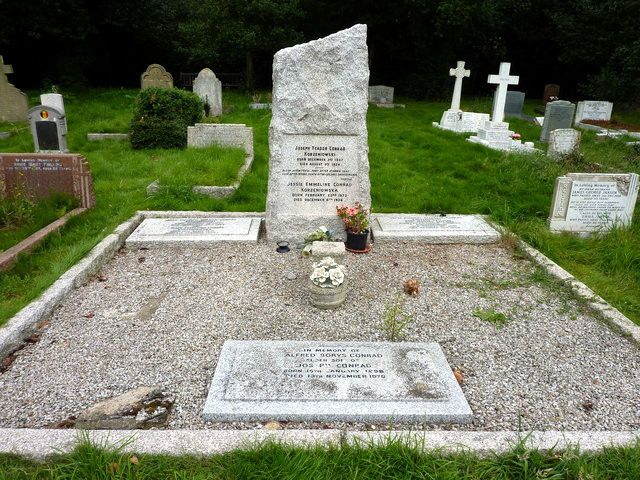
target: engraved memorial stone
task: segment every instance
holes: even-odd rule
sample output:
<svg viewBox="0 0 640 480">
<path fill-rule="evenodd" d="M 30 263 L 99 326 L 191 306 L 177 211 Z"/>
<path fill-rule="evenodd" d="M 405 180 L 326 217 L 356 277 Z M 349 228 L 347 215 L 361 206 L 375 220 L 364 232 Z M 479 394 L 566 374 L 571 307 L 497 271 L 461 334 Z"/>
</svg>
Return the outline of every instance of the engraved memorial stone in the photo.
<svg viewBox="0 0 640 480">
<path fill-rule="evenodd" d="M 382 104 L 394 104 L 394 87 L 392 87 L 381 85 L 377 85 L 375 86 L 369 86 L 368 91 L 368 100 L 369 102 L 377 105 Z"/>
<path fill-rule="evenodd" d="M 546 104 L 551 101 L 558 100 L 559 98 L 560 86 L 556 84 L 548 84 L 544 86 L 543 98 L 543 102 L 546 106 Z"/>
<path fill-rule="evenodd" d="M 82 208 L 92 208 L 95 204 L 95 197 L 90 169 L 86 161 L 81 155 L 71 154 L 16 153 L 0 153 L 0 195 L 9 198 L 19 194 L 25 194 L 30 198 L 37 200 L 48 197 L 53 193 L 61 192 L 66 193 L 77 198 Z"/>
<path fill-rule="evenodd" d="M 500 238 L 500 234 L 479 215 L 445 215 L 395 214 L 373 214 L 371 220 L 371 226 L 373 237 L 375 242 L 391 241 L 395 240 L 414 241 L 436 244 L 459 243 L 490 243 L 495 242 Z"/>
<path fill-rule="evenodd" d="M 467 423 L 472 420 L 472 413 L 438 343 L 418 343 L 286 341 L 226 341 L 220 354 L 203 413 L 205 420 L 216 421 L 336 421 L 405 422 Z"/>
<path fill-rule="evenodd" d="M 549 146 L 547 152 L 548 156 L 557 157 L 570 154 L 578 150 L 580 145 L 581 133 L 577 130 L 570 128 L 564 128 L 551 131 L 549 139 Z"/>
<path fill-rule="evenodd" d="M 572 103 L 567 101 L 557 100 L 559 101 L 548 102 L 545 108 L 545 114 L 540 139 L 542 141 L 546 143 L 549 139 L 550 132 L 557 129 L 571 128 L 575 111 L 575 105 Z"/>
<path fill-rule="evenodd" d="M 167 72 L 163 66 L 158 64 L 151 64 L 141 76 L 141 89 L 152 87 L 163 88 L 173 88 L 173 78 L 171 74 Z"/>
<path fill-rule="evenodd" d="M 5 65 L 2 57 L 0 54 L 0 122 L 25 122 L 28 109 L 28 101 L 27 96 L 8 81 L 7 75 L 13 73 L 13 69 L 11 65 Z"/>
<path fill-rule="evenodd" d="M 66 139 L 67 133 L 67 127 L 65 115 L 53 107 L 42 105 L 30 109 L 27 114 L 27 118 L 29 122 L 36 152 L 63 153 L 68 152 Z"/>
<path fill-rule="evenodd" d="M 577 104 L 575 120 L 576 124 L 584 120 L 610 121 L 613 107 L 613 103 L 605 101 L 582 101 Z"/>
<path fill-rule="evenodd" d="M 639 177 L 637 173 L 619 174 L 570 173 L 556 179 L 549 221 L 550 230 L 554 232 L 571 232 L 583 234 L 599 231 L 607 231 L 617 224 L 625 226 L 631 223 L 634 209 L 638 194 L 639 185 L 638 181 Z"/>
<path fill-rule="evenodd" d="M 222 113 L 222 83 L 211 69 L 205 67 L 198 75 L 193 82 L 193 92 L 197 94 L 208 108 L 208 112 L 209 116 L 220 116 Z"/>
<path fill-rule="evenodd" d="M 59 111 L 61 114 L 66 116 L 63 97 L 61 94 L 53 93 L 44 94 L 40 95 L 40 99 L 41 105 L 51 107 Z"/>
<path fill-rule="evenodd" d="M 365 25 L 356 25 L 351 28 L 318 40 L 281 50 L 274 55 L 273 74 L 273 114 L 270 127 L 270 162 L 266 220 L 267 238 L 278 240 L 298 240 L 323 225 L 334 231 L 341 231 L 343 227 L 335 211 L 338 204 L 361 202 L 368 209 L 370 205 L 370 190 L 366 118 L 369 69 Z"/>
<path fill-rule="evenodd" d="M 505 105 L 505 117 L 511 117 L 522 118 L 523 114 L 522 112 L 525 98 L 525 93 L 518 91 L 507 91 Z"/>
</svg>

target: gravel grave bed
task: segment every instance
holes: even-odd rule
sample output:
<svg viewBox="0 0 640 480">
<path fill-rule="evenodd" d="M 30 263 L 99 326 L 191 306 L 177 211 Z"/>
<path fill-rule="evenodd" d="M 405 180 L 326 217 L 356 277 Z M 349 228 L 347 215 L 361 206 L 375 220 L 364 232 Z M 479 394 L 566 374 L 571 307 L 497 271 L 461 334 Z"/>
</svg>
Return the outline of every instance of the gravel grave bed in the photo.
<svg viewBox="0 0 640 480">
<path fill-rule="evenodd" d="M 103 400 L 143 385 L 159 385 L 176 399 L 167 428 L 184 429 L 265 428 L 263 423 L 206 423 L 201 416 L 218 355 L 225 339 L 384 341 L 381 325 L 385 306 L 393 302 L 406 279 L 417 278 L 423 285 L 417 297 L 405 297 L 404 309 L 414 315 L 403 341 L 439 341 L 451 367 L 462 369 L 465 379 L 462 389 L 475 415 L 470 425 L 405 425 L 286 422 L 281 428 L 340 428 L 363 429 L 415 428 L 471 430 L 636 430 L 640 428 L 640 348 L 607 326 L 562 287 L 547 278 L 533 263 L 501 245 L 431 245 L 397 242 L 376 245 L 369 255 L 348 254 L 344 261 L 349 279 L 346 303 L 336 311 L 320 311 L 309 305 L 306 288 L 312 260 L 296 253 L 276 254 L 273 244 L 259 244 L 219 243 L 204 247 L 156 247 L 138 250 L 123 249 L 89 282 L 71 293 L 42 330 L 40 340 L 23 348 L 0 378 L 0 427 L 49 427 Z M 504 313 L 508 320 L 502 328 L 473 315 L 477 311 Z"/>
</svg>

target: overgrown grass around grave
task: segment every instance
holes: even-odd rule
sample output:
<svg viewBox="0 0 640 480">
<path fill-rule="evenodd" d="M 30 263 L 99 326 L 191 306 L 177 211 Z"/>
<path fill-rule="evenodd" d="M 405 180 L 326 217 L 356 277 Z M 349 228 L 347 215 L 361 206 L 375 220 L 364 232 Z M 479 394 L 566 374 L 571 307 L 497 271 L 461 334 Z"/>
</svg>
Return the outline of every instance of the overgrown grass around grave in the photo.
<svg viewBox="0 0 640 480">
<path fill-rule="evenodd" d="M 11 455 L 0 455 L 0 480 L 133 479 L 145 480 L 180 479 L 299 479 L 320 480 L 351 479 L 355 480 L 430 479 L 527 479 L 556 478 L 597 480 L 602 479 L 640 479 L 640 445 L 621 448 L 608 448 L 598 453 L 582 453 L 576 448 L 543 452 L 526 448 L 523 442 L 516 444 L 508 453 L 480 456 L 466 452 L 446 454 L 440 451 L 425 453 L 419 441 L 410 442 L 397 439 L 377 446 L 367 442 L 338 446 L 293 447 L 275 443 L 268 443 L 208 457 L 127 454 L 121 447 L 97 446 L 87 442 L 81 443 L 72 453 L 59 455 L 40 463 Z"/>
<path fill-rule="evenodd" d="M 415 102 L 398 98 L 398 103 L 407 103 L 407 109 L 383 109 L 370 106 L 368 120 L 373 209 L 379 212 L 434 213 L 480 213 L 507 227 L 569 271 L 640 325 L 640 208 L 636 209 L 632 227 L 588 239 L 550 233 L 546 224 L 555 178 L 569 172 L 590 171 L 615 172 L 640 172 L 640 151 L 626 146 L 622 140 L 596 141 L 594 132 L 583 132 L 582 154 L 564 162 L 557 162 L 543 155 L 506 154 L 466 142 L 465 136 L 439 130 L 431 126 L 449 105 L 443 102 Z M 171 158 L 188 163 L 189 153 L 182 151 L 132 151 L 126 142 L 87 142 L 85 134 L 91 132 L 127 132 L 136 91 L 119 89 L 93 89 L 64 92 L 70 133 L 69 144 L 71 151 L 84 154 L 90 163 L 96 188 L 98 207 L 92 211 L 72 220 L 70 224 L 0 278 L 0 325 L 40 293 L 117 225 L 141 209 L 264 211 L 268 176 L 268 125 L 272 113 L 268 110 L 249 110 L 250 97 L 225 90 L 223 94 L 224 114 L 221 121 L 227 123 L 244 123 L 254 128 L 255 162 L 235 195 L 225 200 L 202 197 L 174 183 L 157 197 L 147 198 L 145 188 L 153 179 L 174 177 L 175 172 L 165 160 Z M 0 125 L 0 130 L 24 128 L 9 139 L 0 140 L 0 151 L 32 151 L 32 143 L 25 125 Z M 534 141 L 538 147 L 545 148 L 539 141 L 540 127 L 522 120 L 510 119 L 511 128 L 522 134 L 524 141 Z M 462 109 L 490 112 L 491 98 L 463 99 Z M 622 120 L 633 121 L 640 116 L 640 112 L 616 106 Z M 216 169 L 212 174 L 224 179 L 234 167 Z M 532 115 L 538 102 L 526 101 L 524 112 Z M 199 172 L 192 168 L 190 180 L 197 183 Z M 31 94 L 31 104 L 36 104 L 36 94 Z M 229 158 L 221 163 L 240 161 Z"/>
</svg>

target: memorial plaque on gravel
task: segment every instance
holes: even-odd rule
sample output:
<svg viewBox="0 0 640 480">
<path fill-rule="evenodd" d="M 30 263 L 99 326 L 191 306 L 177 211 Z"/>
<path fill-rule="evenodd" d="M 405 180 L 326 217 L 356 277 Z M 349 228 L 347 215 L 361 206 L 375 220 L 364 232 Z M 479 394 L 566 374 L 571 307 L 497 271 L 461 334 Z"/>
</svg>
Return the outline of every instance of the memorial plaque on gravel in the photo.
<svg viewBox="0 0 640 480">
<path fill-rule="evenodd" d="M 639 177 L 637 173 L 619 174 L 604 174 L 571 173 L 556 179 L 549 221 L 550 231 L 559 232 L 563 231 L 587 234 L 591 232 L 610 230 L 616 224 L 625 226 L 631 224 L 639 187 Z"/>
<path fill-rule="evenodd" d="M 186 243 L 203 244 L 220 241 L 234 241 L 257 242 L 258 238 L 261 219 L 257 217 L 184 217 L 180 218 L 146 218 L 126 240 L 126 245 L 136 247 L 172 243 Z"/>
<path fill-rule="evenodd" d="M 445 215 L 391 214 L 374 214 L 371 223 L 373 237 L 376 242 L 396 240 L 410 240 L 436 244 L 457 243 L 491 243 L 497 241 L 501 235 L 480 216 L 476 215 Z"/>
<path fill-rule="evenodd" d="M 439 345 L 435 342 L 421 343 L 286 341 L 226 341 L 222 348 L 203 413 L 206 421 L 262 421 L 266 420 L 299 421 L 408 422 L 467 423 L 472 421 L 472 412 Z"/>
<path fill-rule="evenodd" d="M 20 195 L 25 195 L 30 198 L 36 200 L 48 197 L 53 193 L 62 192 L 73 196 L 77 198 L 82 208 L 92 208 L 95 204 L 95 197 L 93 189 L 92 179 L 88 164 L 83 156 L 75 154 L 29 153 L 1 153 L 0 158 L 0 197 L 5 196 L 11 198 Z"/>
</svg>

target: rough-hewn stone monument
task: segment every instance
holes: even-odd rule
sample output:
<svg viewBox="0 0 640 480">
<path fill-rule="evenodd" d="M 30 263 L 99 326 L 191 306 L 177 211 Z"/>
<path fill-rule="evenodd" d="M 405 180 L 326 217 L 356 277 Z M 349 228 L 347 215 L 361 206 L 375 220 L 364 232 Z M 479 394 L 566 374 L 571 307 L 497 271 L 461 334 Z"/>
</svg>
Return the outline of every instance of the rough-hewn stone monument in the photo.
<svg viewBox="0 0 640 480">
<path fill-rule="evenodd" d="M 13 69 L 11 65 L 5 65 L 2 57 L 0 54 L 0 121 L 7 122 L 22 122 L 26 120 L 28 108 L 28 101 L 27 96 L 8 81 L 7 75 L 13 73 Z"/>
<path fill-rule="evenodd" d="M 360 201 L 367 209 L 370 205 L 370 189 L 366 119 L 369 71 L 366 39 L 367 27 L 360 24 L 321 39 L 281 50 L 275 54 L 273 65 L 273 113 L 270 129 L 270 166 L 266 217 L 267 237 L 271 240 L 301 239 L 307 234 L 323 225 L 335 231 L 342 231 L 342 225 L 336 213 L 336 205 Z"/>
<path fill-rule="evenodd" d="M 158 64 L 151 64 L 141 76 L 141 89 L 152 87 L 163 88 L 173 88 L 173 78 L 171 74 L 167 72 L 163 66 Z"/>
<path fill-rule="evenodd" d="M 193 92 L 197 94 L 202 100 L 204 104 L 208 106 L 208 116 L 220 116 L 222 113 L 222 83 L 211 69 L 207 68 L 201 70 L 193 82 Z"/>
</svg>

